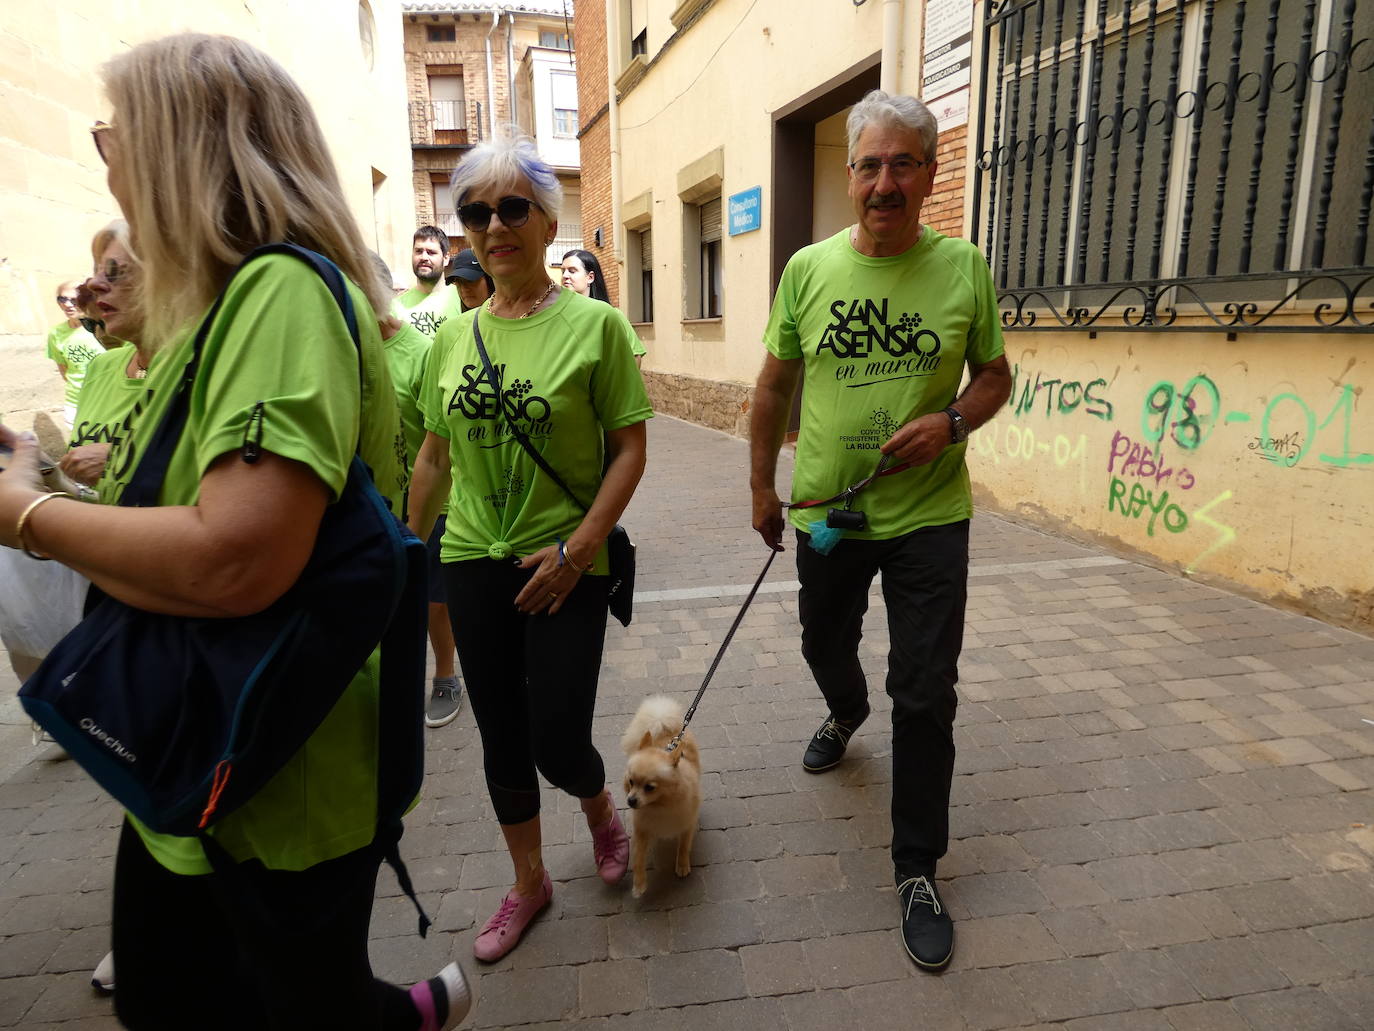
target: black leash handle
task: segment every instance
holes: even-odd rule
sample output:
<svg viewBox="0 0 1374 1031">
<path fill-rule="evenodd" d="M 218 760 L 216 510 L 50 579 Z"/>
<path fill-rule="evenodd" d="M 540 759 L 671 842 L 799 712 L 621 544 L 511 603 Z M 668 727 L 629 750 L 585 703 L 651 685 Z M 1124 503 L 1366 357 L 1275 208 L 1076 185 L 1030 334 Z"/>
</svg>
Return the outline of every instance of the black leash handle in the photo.
<svg viewBox="0 0 1374 1031">
<path fill-rule="evenodd" d="M 713 677 L 734 635 L 768 572 L 775 557 L 778 552 L 770 549 L 769 555 L 759 575 L 735 618 L 720 647 L 693 701 L 684 716 L 682 728 L 665 748 L 666 752 L 671 753 L 678 747 L 690 723 L 709 683 Z"/>
</svg>

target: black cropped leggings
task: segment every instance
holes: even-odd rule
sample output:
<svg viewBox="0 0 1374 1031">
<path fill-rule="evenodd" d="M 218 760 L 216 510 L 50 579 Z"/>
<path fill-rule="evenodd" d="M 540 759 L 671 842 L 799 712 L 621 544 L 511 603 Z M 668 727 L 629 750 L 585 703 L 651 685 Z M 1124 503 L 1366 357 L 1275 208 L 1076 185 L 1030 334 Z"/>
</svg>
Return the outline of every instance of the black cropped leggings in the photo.
<svg viewBox="0 0 1374 1031">
<path fill-rule="evenodd" d="M 607 619 L 609 582 L 606 576 L 583 575 L 556 615 L 519 613 L 514 606 L 515 596 L 534 573 L 510 562 L 482 559 L 443 564 L 445 587 L 459 661 L 483 745 L 485 775 L 498 822 L 514 825 L 537 817 L 540 806 L 538 773 L 558 788 L 584 800 L 597 797 L 605 788 L 605 766 L 590 737 Z"/>
</svg>

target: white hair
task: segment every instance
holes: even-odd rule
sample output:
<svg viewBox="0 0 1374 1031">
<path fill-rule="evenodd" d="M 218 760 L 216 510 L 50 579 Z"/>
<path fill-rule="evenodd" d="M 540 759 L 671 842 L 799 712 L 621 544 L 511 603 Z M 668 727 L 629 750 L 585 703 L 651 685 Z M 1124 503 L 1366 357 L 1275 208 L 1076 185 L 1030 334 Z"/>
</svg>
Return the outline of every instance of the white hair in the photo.
<svg viewBox="0 0 1374 1031">
<path fill-rule="evenodd" d="M 921 138 L 924 152 L 921 156 L 926 161 L 934 160 L 936 154 L 938 127 L 936 119 L 923 102 L 911 96 L 887 93 L 879 88 L 866 94 L 851 110 L 847 118 L 848 160 L 854 162 L 859 139 L 865 129 L 872 125 L 888 128 L 899 128 L 917 132 Z"/>
<path fill-rule="evenodd" d="M 552 167 L 540 157 L 533 140 L 516 125 L 501 125 L 493 139 L 480 143 L 471 150 L 454 171 L 451 180 L 452 199 L 455 211 L 461 207 L 468 193 L 523 178 L 529 182 L 535 200 L 552 222 L 557 220 L 561 209 L 562 187 Z"/>
</svg>

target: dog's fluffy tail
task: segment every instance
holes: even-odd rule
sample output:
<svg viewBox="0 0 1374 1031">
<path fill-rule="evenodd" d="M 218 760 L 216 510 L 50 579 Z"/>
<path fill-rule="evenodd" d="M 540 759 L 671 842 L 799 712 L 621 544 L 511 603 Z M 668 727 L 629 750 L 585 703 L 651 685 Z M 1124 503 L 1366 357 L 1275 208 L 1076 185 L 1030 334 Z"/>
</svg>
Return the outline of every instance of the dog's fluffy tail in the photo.
<svg viewBox="0 0 1374 1031">
<path fill-rule="evenodd" d="M 641 703 L 622 739 L 622 748 L 627 756 L 638 750 L 646 732 L 655 741 L 671 738 L 683 727 L 683 709 L 677 701 L 661 694 L 647 698 Z"/>
</svg>

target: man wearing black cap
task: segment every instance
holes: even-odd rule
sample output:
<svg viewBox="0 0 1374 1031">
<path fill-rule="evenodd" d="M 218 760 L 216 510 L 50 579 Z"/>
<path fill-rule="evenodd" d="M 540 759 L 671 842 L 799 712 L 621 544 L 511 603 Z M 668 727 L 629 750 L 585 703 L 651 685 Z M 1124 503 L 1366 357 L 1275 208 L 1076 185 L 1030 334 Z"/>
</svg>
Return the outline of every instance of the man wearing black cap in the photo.
<svg viewBox="0 0 1374 1031">
<path fill-rule="evenodd" d="M 412 267 L 416 280 L 415 286 L 401 294 L 393 304 L 393 315 L 408 322 L 432 340 L 439 327 L 449 318 L 460 314 L 463 309 L 457 290 L 445 281 L 445 271 L 449 262 L 449 241 L 447 235 L 437 227 L 425 224 L 416 230 L 413 238 Z"/>
<path fill-rule="evenodd" d="M 449 270 L 446 277 L 449 284 L 456 286 L 462 303 L 462 310 L 466 311 L 477 307 L 486 301 L 494 291 L 494 282 L 485 273 L 472 250 L 465 249 L 455 254 L 449 264 Z"/>
</svg>

